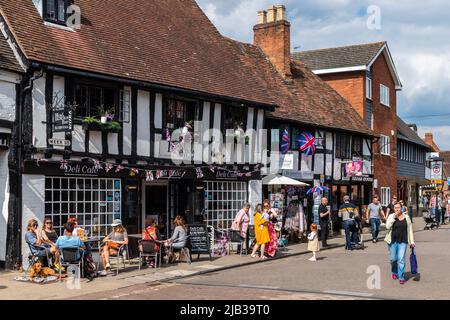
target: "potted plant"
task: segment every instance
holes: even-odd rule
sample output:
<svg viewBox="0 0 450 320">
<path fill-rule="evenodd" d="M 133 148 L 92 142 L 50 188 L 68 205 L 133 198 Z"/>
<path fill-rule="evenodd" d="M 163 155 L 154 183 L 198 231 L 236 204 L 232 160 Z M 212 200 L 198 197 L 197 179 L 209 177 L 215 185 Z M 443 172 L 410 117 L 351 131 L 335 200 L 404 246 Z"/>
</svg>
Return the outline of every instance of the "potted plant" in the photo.
<svg viewBox="0 0 450 320">
<path fill-rule="evenodd" d="M 83 128 L 86 130 L 95 130 L 111 132 L 119 132 L 122 128 L 120 122 L 114 120 L 115 118 L 114 108 L 109 108 L 107 109 L 102 106 L 98 110 L 97 116 L 91 116 L 83 118 Z"/>
</svg>

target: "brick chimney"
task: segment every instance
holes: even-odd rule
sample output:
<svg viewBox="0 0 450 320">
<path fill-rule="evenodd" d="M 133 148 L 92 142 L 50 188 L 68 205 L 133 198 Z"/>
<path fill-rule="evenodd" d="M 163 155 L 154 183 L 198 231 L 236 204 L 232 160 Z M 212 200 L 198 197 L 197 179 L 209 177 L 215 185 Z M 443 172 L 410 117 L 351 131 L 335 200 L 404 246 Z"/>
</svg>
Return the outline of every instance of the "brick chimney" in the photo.
<svg viewBox="0 0 450 320">
<path fill-rule="evenodd" d="M 429 133 L 425 133 L 425 140 L 424 138 L 425 143 L 431 146 L 432 146 L 434 142 L 433 139 L 433 133 L 427 132 Z"/>
<path fill-rule="evenodd" d="M 290 30 L 290 24 L 286 19 L 286 9 L 284 5 L 278 5 L 276 6 L 272 6 L 266 11 L 259 11 L 257 25 L 254 26 L 254 44 L 260 47 L 283 78 L 288 79 L 292 79 L 291 66 Z"/>
</svg>

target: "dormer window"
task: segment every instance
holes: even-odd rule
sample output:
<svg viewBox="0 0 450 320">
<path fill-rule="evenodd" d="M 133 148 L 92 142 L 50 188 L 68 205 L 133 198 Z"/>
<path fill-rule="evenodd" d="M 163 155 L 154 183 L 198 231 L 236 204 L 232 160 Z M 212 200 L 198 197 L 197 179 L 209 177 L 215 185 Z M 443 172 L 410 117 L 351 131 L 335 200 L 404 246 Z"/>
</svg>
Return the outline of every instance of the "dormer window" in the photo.
<svg viewBox="0 0 450 320">
<path fill-rule="evenodd" d="M 59 24 L 66 25 L 67 17 L 67 9 L 69 5 L 70 0 L 44 0 L 43 16 L 46 21 Z"/>
</svg>

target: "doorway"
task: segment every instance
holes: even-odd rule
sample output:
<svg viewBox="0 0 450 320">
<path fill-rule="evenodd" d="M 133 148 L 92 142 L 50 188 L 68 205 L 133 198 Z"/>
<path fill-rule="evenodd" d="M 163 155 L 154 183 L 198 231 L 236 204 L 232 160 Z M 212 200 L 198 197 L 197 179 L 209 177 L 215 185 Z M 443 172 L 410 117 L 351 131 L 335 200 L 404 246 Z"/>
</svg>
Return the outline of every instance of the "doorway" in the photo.
<svg viewBox="0 0 450 320">
<path fill-rule="evenodd" d="M 147 217 L 148 218 L 153 218 L 156 220 L 160 234 L 167 239 L 169 230 L 168 225 L 168 218 L 167 214 L 169 209 L 168 202 L 168 182 L 144 182 L 142 190 L 142 227 L 144 230 Z"/>
</svg>

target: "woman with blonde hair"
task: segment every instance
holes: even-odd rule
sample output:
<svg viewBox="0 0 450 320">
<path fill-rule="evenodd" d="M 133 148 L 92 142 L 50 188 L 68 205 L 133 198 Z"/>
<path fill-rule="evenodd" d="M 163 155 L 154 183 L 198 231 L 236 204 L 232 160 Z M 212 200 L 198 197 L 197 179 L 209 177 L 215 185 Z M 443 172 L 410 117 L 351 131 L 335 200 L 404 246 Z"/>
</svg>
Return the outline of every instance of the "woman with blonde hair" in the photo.
<svg viewBox="0 0 450 320">
<path fill-rule="evenodd" d="M 103 239 L 102 255 L 103 265 L 106 270 L 110 269 L 110 265 L 109 260 L 110 255 L 116 255 L 122 245 L 128 245 L 128 235 L 126 229 L 124 228 L 120 219 L 115 219 L 111 225 L 113 227 L 113 231 L 109 235 Z"/>
<path fill-rule="evenodd" d="M 256 253 L 259 248 L 261 248 L 260 253 L 260 259 L 266 259 L 264 254 L 266 245 L 270 242 L 270 237 L 268 228 L 269 220 L 263 217 L 262 205 L 258 204 L 255 210 L 254 217 L 254 226 L 256 241 L 251 257 L 256 258 L 257 257 Z"/>
</svg>

